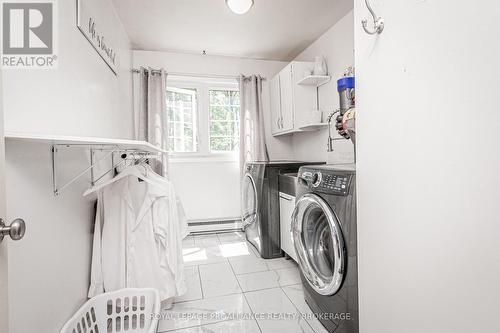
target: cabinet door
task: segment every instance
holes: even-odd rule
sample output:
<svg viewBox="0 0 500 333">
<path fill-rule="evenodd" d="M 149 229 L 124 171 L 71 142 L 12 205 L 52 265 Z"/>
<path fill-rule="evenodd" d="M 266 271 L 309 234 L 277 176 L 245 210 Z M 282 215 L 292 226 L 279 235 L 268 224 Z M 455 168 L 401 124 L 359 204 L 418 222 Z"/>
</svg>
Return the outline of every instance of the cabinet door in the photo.
<svg viewBox="0 0 500 333">
<path fill-rule="evenodd" d="M 272 134 L 276 134 L 281 132 L 281 102 L 280 83 L 280 79 L 279 75 L 278 75 L 271 79 L 270 84 L 270 96 L 271 110 Z"/>
<path fill-rule="evenodd" d="M 294 197 L 280 192 L 280 219 L 281 249 L 297 262 L 297 258 L 294 246 L 292 241 L 291 230 L 290 232 L 291 227 L 292 217 L 293 211 L 295 207 L 295 199 Z"/>
<path fill-rule="evenodd" d="M 294 130 L 294 110 L 293 93 L 292 70 L 292 65 L 290 64 L 282 70 L 279 75 L 280 79 L 281 105 L 281 115 L 282 119 L 281 124 L 282 131 Z"/>
</svg>

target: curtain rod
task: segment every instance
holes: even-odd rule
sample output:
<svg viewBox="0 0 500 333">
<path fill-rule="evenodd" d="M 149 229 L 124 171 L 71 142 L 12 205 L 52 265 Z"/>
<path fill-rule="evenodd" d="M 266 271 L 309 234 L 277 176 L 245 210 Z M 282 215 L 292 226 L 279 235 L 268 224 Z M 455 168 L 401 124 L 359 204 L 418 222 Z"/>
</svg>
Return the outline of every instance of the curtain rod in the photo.
<svg viewBox="0 0 500 333">
<path fill-rule="evenodd" d="M 237 79 L 241 76 L 230 75 L 210 74 L 189 73 L 170 72 L 166 72 L 167 75 L 178 76 L 188 77 L 209 78 L 231 79 Z M 154 74 L 160 74 L 160 70 L 152 70 L 150 71 Z M 132 69 L 133 74 L 134 73 L 140 73 L 140 69 Z M 266 80 L 266 78 L 262 76 L 262 80 Z"/>
</svg>

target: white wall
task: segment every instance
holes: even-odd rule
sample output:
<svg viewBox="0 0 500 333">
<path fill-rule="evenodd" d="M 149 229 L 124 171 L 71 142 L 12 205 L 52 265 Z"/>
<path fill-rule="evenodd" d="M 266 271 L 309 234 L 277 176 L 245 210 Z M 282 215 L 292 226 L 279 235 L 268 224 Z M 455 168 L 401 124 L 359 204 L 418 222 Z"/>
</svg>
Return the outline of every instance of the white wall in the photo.
<svg viewBox="0 0 500 333">
<path fill-rule="evenodd" d="M 193 162 L 171 163 L 170 168 L 171 176 L 177 192 L 183 203 L 186 214 L 189 220 L 208 220 L 210 221 L 227 218 L 239 218 L 240 214 L 240 171 L 238 162 L 224 161 L 211 162 L 207 161 L 201 161 L 199 162 Z"/>
<path fill-rule="evenodd" d="M 132 100 L 131 92 L 132 86 L 130 42 L 114 10 L 111 0 L 84 0 L 93 4 L 107 20 L 99 23 L 104 31 L 115 30 L 118 38 L 116 46 L 121 65 L 117 77 L 107 66 L 76 26 L 76 1 L 57 1 L 59 25 L 56 36 L 59 45 L 58 58 L 59 64 L 57 69 L 49 70 L 4 70 L 5 131 L 39 134 L 53 134 L 115 138 L 133 138 L 133 115 L 130 111 Z"/>
<path fill-rule="evenodd" d="M 330 29 L 300 54 L 295 60 L 300 61 L 314 61 L 314 57 L 320 55 L 325 56 L 328 65 L 329 73 L 332 77 L 331 82 L 319 88 L 320 109 L 324 111 L 325 117 L 331 112 L 339 108 L 339 98 L 336 81 L 342 76 L 346 68 L 354 64 L 354 36 L 353 23 L 354 15 L 352 10 Z M 343 139 L 334 142 L 334 147 L 335 151 L 331 153 L 327 153 L 327 147 L 328 129 L 321 129 L 323 130 L 312 132 L 298 133 L 293 136 L 294 157 L 299 160 L 312 161 L 327 161 L 332 164 L 337 163 L 350 163 L 354 161 L 354 150 L 353 145 L 350 140 Z M 341 138 L 336 132 L 333 123 L 332 130 L 336 138 Z"/>
<path fill-rule="evenodd" d="M 361 333 L 500 332 L 498 314 L 500 307 L 500 232 L 499 203 L 500 175 L 498 91 L 500 86 L 500 45 L 497 41 L 500 4 L 492 0 L 477 2 L 444 0 L 440 1 L 371 1 L 376 13 L 385 19 L 386 27 L 381 36 L 369 36 L 361 30 L 360 20 L 370 17 L 363 0 L 356 0 L 355 10 L 357 85 L 357 134 L 359 277 L 360 315 Z"/>
<path fill-rule="evenodd" d="M 183 201 L 188 219 L 191 220 L 235 218 L 240 216 L 240 186 L 239 165 L 237 161 L 206 162 L 195 161 L 191 162 L 172 163 L 170 167 L 171 178 L 182 201 Z M 144 51 L 133 51 L 133 58 L 134 67 L 142 66 L 156 68 L 164 68 L 167 72 L 218 75 L 260 74 L 268 78 L 273 76 L 287 64 L 283 62 L 246 59 L 241 58 L 160 52 Z M 291 159 L 293 155 L 291 138 L 273 138 L 271 134 L 270 119 L 269 91 L 267 81 L 264 82 L 263 89 L 264 110 L 266 117 L 266 138 L 271 159 Z"/>
<path fill-rule="evenodd" d="M 41 332 L 57 332 L 64 323 L 86 299 L 89 277 L 91 246 L 91 232 L 93 224 L 93 204 L 80 196 L 89 185 L 88 179 L 83 179 L 69 187 L 58 197 L 53 197 L 50 147 L 45 145 L 7 142 L 6 149 L 7 204 L 8 220 L 22 216 L 27 222 L 27 233 L 22 241 L 9 244 L 9 275 L 10 333 Z M 57 134 L 125 138 L 131 138 L 133 133 L 132 98 L 131 55 L 128 38 L 119 22 L 109 27 L 118 30 L 121 66 L 119 76 L 115 76 L 76 27 L 76 1 L 58 1 L 59 13 L 59 68 L 55 70 L 12 70 L 4 72 L 4 96 L 5 128 L 9 131 L 48 134 Z M 61 158 L 59 166 L 62 178 L 66 180 L 88 165 L 88 156 L 83 151 L 70 153 Z M 96 2 L 102 12 L 110 18 L 106 23 L 112 25 L 114 10 L 109 0 Z"/>
</svg>

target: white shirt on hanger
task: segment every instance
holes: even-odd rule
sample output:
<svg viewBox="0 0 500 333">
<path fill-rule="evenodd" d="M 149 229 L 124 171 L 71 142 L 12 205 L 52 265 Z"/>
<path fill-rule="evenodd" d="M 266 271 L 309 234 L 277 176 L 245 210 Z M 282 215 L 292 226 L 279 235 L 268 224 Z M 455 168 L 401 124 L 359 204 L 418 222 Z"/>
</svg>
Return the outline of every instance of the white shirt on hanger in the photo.
<svg viewBox="0 0 500 333">
<path fill-rule="evenodd" d="M 183 270 L 182 247 L 182 228 L 179 218 L 177 200 L 173 187 L 158 181 L 142 181 L 131 175 L 118 180 L 99 189 L 93 249 L 91 283 L 89 291 L 89 298 L 106 291 L 112 291 L 127 287 L 150 287 L 159 290 L 161 299 L 164 300 L 184 294 L 187 290 Z"/>
</svg>

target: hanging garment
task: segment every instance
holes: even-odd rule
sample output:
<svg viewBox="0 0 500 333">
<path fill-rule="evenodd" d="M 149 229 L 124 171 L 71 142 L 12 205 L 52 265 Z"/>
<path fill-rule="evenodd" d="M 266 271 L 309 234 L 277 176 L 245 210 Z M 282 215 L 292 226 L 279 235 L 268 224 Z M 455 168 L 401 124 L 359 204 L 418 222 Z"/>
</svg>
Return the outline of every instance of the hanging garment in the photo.
<svg viewBox="0 0 500 333">
<path fill-rule="evenodd" d="M 154 182 L 158 182 L 162 186 L 168 186 L 170 191 L 175 191 L 173 184 L 166 176 L 162 176 L 155 172 L 152 166 L 147 163 L 142 163 L 138 165 L 144 170 L 143 175 L 148 179 Z M 178 195 L 176 195 L 177 206 L 178 218 L 179 223 L 181 227 L 181 238 L 183 239 L 189 235 L 187 219 L 183 205 Z M 85 196 L 98 190 L 96 188 L 102 187 L 98 185 L 98 186 L 90 189 L 85 192 L 84 195 Z M 127 169 L 127 165 L 125 168 L 120 170 Z"/>
<path fill-rule="evenodd" d="M 89 298 L 101 293 L 128 287 L 150 287 L 159 290 L 161 299 L 164 300 L 184 294 L 187 290 L 183 270 L 181 226 L 178 220 L 177 201 L 173 187 L 146 177 L 138 171 L 135 165 L 123 171 L 115 180 L 98 189 L 98 199 L 92 261 L 91 285 L 89 289 Z M 146 180 L 141 182 L 137 175 Z"/>
<path fill-rule="evenodd" d="M 185 212 L 182 202 L 178 196 L 176 195 L 178 218 L 181 230 L 181 238 L 183 239 L 189 235 L 187 219 Z M 175 191 L 172 183 L 166 178 L 157 174 L 149 164 L 144 163 L 140 165 L 146 169 L 146 176 L 154 181 L 157 181 L 167 186 L 173 191 Z"/>
</svg>

